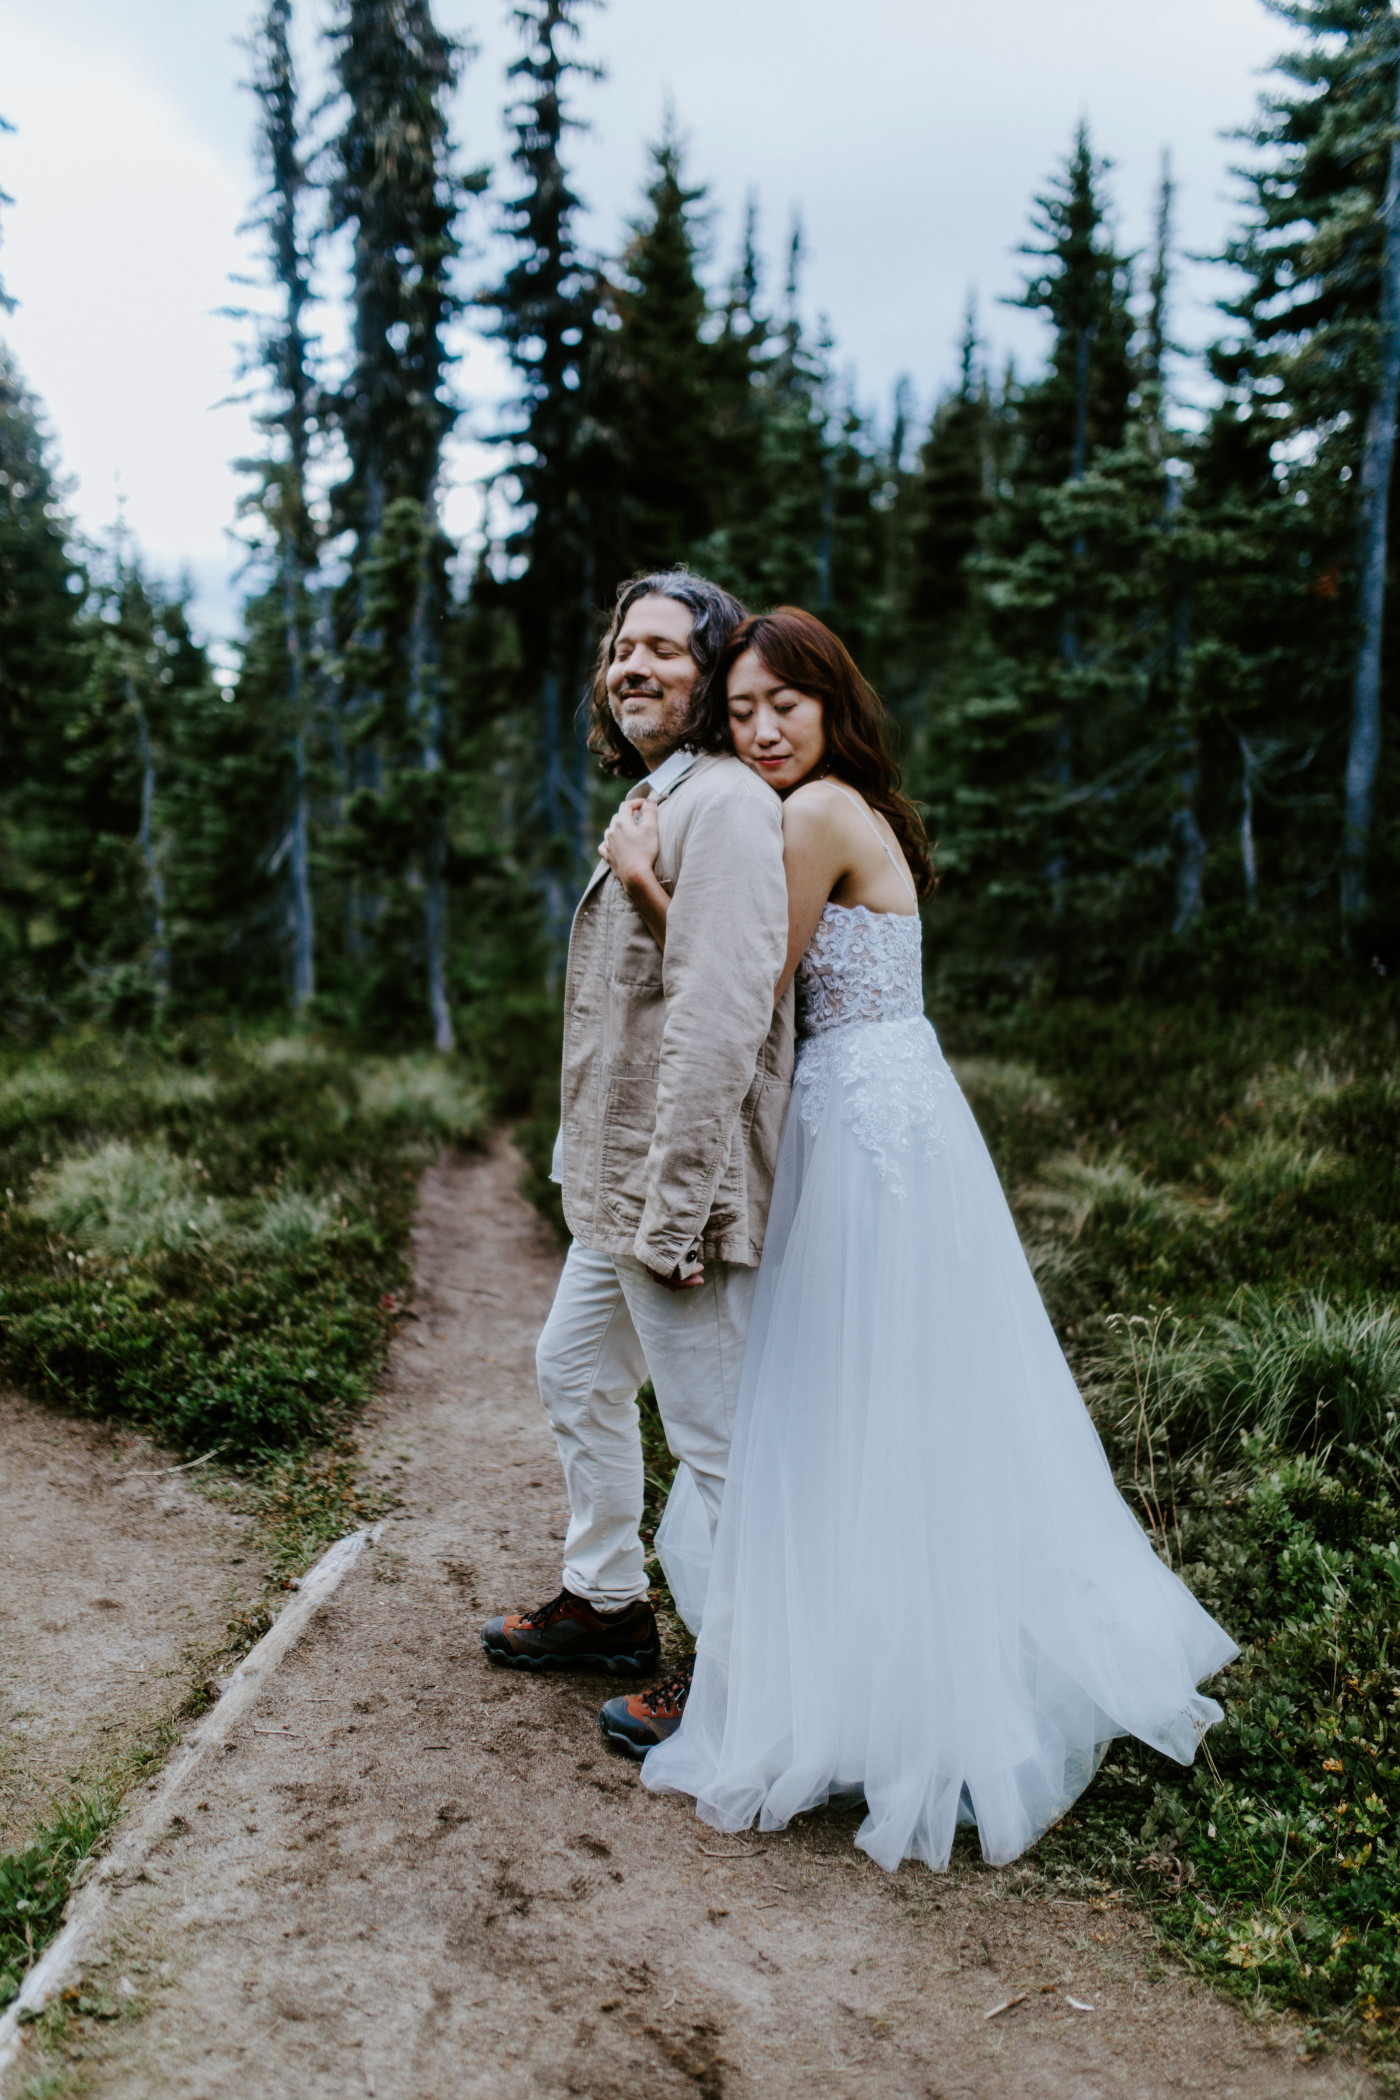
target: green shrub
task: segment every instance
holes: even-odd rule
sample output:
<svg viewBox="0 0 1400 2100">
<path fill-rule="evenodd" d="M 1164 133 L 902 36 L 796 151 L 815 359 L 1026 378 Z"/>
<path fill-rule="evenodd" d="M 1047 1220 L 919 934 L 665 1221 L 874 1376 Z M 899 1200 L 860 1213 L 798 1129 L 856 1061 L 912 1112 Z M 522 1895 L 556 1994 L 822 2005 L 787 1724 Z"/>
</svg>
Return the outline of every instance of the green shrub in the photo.
<svg viewBox="0 0 1400 2100">
<path fill-rule="evenodd" d="M 337 1437 L 369 1393 L 410 1281 L 404 1258 L 418 1172 L 442 1144 L 470 1140 L 485 1120 L 480 1090 L 456 1062 L 417 1055 L 367 1061 L 316 1041 L 229 1036 L 184 1038 L 162 1049 L 91 1037 L 20 1062 L 0 1075 L 0 1108 L 14 1112 L 0 1142 L 0 1253 L 0 1364 L 30 1390 L 81 1411 L 128 1416 L 180 1447 L 242 1460 Z"/>
</svg>

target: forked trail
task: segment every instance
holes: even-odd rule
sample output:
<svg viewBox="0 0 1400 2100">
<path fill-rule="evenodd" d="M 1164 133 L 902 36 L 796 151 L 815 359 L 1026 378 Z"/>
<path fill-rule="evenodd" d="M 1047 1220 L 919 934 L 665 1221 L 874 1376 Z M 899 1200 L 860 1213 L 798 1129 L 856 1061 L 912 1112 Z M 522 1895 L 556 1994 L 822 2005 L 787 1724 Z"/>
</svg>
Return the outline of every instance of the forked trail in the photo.
<svg viewBox="0 0 1400 2100">
<path fill-rule="evenodd" d="M 1269 2100 L 1363 2092 L 1355 2066 L 1298 2063 L 1287 2026 L 1256 2027 L 1154 1954 L 1148 1927 L 1127 1908 L 1031 1895 L 1021 1874 L 961 1862 L 941 1878 L 913 1865 L 888 1878 L 851 1848 L 854 1815 L 817 1815 L 783 1835 L 723 1839 L 698 1823 L 686 1801 L 651 1798 L 596 1734 L 599 1681 L 519 1677 L 491 1669 L 477 1644 L 481 1616 L 553 1593 L 564 1517 L 560 1474 L 533 1383 L 533 1346 L 559 1266 L 543 1227 L 516 1192 L 519 1163 L 503 1144 L 488 1155 L 444 1161 L 427 1176 L 417 1230 L 418 1316 L 399 1341 L 373 1438 L 377 1471 L 396 1483 L 403 1505 L 276 1671 L 137 1879 L 120 1893 L 97 1981 L 129 2017 L 77 2023 L 88 2090 L 110 2100 L 186 2094 L 196 2100 L 464 2099 L 468 2096 L 845 2096 L 1044 2100 L 1189 2094 Z"/>
</svg>

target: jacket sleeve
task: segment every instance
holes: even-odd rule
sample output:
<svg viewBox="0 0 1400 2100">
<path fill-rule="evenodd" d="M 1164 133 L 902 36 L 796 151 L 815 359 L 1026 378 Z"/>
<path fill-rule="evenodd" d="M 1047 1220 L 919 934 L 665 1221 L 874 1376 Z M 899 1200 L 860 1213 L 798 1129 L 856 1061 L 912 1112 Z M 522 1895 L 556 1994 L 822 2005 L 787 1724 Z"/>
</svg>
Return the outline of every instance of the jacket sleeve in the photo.
<svg viewBox="0 0 1400 2100">
<path fill-rule="evenodd" d="M 786 955 L 787 899 L 782 850 L 781 803 L 776 795 L 733 790 L 716 795 L 695 813 L 686 830 L 667 923 L 663 975 L 666 1010 L 657 1087 L 655 1124 L 646 1166 L 645 1202 L 634 1244 L 636 1258 L 654 1270 L 668 1272 L 694 1253 L 706 1225 L 740 1111 L 773 1020 L 773 995 Z"/>
</svg>

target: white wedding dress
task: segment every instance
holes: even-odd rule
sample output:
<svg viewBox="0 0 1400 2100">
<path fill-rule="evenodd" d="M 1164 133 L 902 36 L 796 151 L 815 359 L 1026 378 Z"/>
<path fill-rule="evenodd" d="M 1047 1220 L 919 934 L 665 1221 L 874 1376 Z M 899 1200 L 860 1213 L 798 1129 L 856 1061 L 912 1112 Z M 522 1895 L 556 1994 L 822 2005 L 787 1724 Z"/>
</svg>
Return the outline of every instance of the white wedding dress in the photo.
<svg viewBox="0 0 1400 2100">
<path fill-rule="evenodd" d="M 828 904 L 798 971 L 799 1054 L 771 1209 L 713 1558 L 698 1492 L 682 1467 L 657 1543 L 679 1604 L 699 1637 L 693 1686 L 679 1731 L 648 1754 L 641 1775 L 649 1789 L 693 1794 L 699 1815 L 719 1830 L 772 1829 L 837 1794 L 865 1798 L 858 1843 L 886 1869 L 908 1856 L 946 1866 L 957 1822 L 974 1820 L 988 1861 L 1009 1863 L 1061 1816 L 1093 1777 L 1109 1740 L 1130 1733 L 1186 1765 L 1222 1708 L 1196 1689 L 1238 1649 L 1161 1560 L 1119 1493 L 1036 1288 L 989 1154 L 922 1010 L 919 918 Z"/>
</svg>

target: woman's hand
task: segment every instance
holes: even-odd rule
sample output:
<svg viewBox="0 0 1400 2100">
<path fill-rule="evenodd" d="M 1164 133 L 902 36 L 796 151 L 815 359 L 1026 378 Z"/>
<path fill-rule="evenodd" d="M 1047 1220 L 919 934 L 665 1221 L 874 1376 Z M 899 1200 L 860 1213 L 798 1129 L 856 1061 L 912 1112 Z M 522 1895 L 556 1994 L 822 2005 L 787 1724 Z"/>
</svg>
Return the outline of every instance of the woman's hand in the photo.
<svg viewBox="0 0 1400 2100">
<path fill-rule="evenodd" d="M 624 800 L 608 827 L 598 852 L 617 876 L 630 900 L 660 948 L 664 951 L 669 897 L 655 872 L 654 863 L 660 846 L 656 802 L 649 796 Z"/>
<path fill-rule="evenodd" d="M 656 803 L 649 796 L 624 800 L 611 821 L 598 850 L 630 894 L 653 872 L 659 845 Z"/>
</svg>

